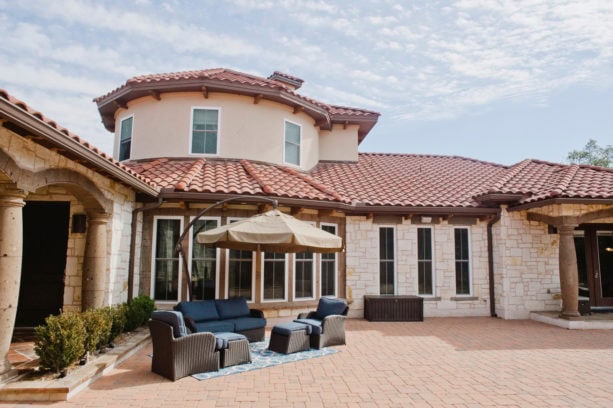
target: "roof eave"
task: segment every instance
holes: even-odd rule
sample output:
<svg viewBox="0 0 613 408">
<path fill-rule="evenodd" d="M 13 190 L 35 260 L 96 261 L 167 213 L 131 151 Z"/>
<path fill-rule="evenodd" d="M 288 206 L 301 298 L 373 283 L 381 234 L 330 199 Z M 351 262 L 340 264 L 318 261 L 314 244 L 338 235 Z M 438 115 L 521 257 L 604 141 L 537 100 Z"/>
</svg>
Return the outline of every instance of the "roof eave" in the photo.
<svg viewBox="0 0 613 408">
<path fill-rule="evenodd" d="M 2 98 L 0 98 L 0 114 L 8 120 L 29 132 L 33 135 L 43 137 L 60 149 L 64 149 L 87 161 L 100 170 L 102 170 L 113 178 L 141 192 L 154 196 L 158 195 L 158 190 L 149 184 L 125 171 L 80 143 L 72 139 L 62 132 Z"/>
<path fill-rule="evenodd" d="M 527 203 L 521 204 L 511 207 L 509 207 L 508 211 L 519 211 L 542 207 L 551 205 L 562 204 L 582 204 L 586 205 L 599 204 L 613 205 L 613 197 L 609 198 L 572 198 L 551 198 Z"/>
</svg>

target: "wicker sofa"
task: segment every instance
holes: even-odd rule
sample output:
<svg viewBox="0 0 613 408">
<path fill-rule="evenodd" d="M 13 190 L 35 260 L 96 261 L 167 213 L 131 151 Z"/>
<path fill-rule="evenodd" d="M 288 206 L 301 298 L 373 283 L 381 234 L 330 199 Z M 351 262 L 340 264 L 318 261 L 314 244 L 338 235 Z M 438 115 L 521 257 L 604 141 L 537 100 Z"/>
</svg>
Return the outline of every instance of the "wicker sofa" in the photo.
<svg viewBox="0 0 613 408">
<path fill-rule="evenodd" d="M 185 320 L 187 327 L 193 332 L 231 332 L 243 334 L 248 338 L 249 342 L 263 341 L 265 336 L 266 319 L 265 319 L 262 311 L 257 309 L 249 309 L 246 299 L 241 297 L 213 300 L 191 301 L 186 301 L 178 303 L 174 308 L 177 311 L 181 312 Z"/>
<path fill-rule="evenodd" d="M 346 302 L 342 299 L 328 298 L 320 298 L 318 305 L 317 310 L 306 313 L 302 313 L 293 321 L 311 326 L 310 343 L 311 348 L 321 349 L 319 348 L 335 345 L 345 345 L 345 328 L 344 330 L 345 319 L 348 312 L 348 307 Z"/>
</svg>

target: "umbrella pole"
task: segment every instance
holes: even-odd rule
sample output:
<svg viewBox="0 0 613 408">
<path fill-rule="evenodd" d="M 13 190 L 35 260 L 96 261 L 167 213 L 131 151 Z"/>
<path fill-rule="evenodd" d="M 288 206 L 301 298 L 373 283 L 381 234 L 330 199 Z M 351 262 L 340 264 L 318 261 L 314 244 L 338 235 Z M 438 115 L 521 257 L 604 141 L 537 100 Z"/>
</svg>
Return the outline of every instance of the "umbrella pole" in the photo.
<svg viewBox="0 0 613 408">
<path fill-rule="evenodd" d="M 185 238 L 195 223 L 205 214 L 212 209 L 224 204 L 233 201 L 244 200 L 247 198 L 239 195 L 234 197 L 228 198 L 215 203 L 212 205 L 202 210 L 185 228 L 179 238 L 175 247 L 175 255 L 179 255 L 183 258 L 184 274 L 187 283 L 188 293 L 188 301 L 192 301 L 192 288 L 191 275 L 189 272 L 189 266 L 187 260 L 188 259 L 183 244 Z M 257 200 L 266 201 L 272 203 L 273 207 L 277 208 L 278 204 L 278 200 L 265 197 L 257 197 Z M 199 232 L 202 228 L 201 226 L 195 233 Z"/>
</svg>

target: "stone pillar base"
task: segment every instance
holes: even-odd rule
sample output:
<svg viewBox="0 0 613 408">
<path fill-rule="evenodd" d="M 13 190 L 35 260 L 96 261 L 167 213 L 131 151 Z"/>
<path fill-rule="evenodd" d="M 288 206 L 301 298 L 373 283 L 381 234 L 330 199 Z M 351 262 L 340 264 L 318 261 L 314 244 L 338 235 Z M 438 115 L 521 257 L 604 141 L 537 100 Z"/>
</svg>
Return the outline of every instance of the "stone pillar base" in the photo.
<svg viewBox="0 0 613 408">
<path fill-rule="evenodd" d="M 19 374 L 17 369 L 11 368 L 13 369 L 11 369 L 0 374 L 0 384 L 3 384 L 8 382 L 14 378 L 16 378 Z"/>
</svg>

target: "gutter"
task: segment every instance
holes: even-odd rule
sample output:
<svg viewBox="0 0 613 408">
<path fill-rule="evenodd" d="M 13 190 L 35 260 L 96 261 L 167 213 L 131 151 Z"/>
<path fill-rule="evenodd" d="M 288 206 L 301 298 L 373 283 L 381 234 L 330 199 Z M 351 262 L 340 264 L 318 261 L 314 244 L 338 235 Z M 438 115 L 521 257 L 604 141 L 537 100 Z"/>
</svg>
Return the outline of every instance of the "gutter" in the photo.
<svg viewBox="0 0 613 408">
<path fill-rule="evenodd" d="M 128 276 L 128 290 L 127 301 L 129 302 L 133 299 L 134 291 L 134 275 L 135 249 L 136 247 L 135 242 L 137 226 L 137 215 L 141 212 L 153 210 L 159 208 L 163 203 L 163 199 L 161 195 L 160 195 L 157 202 L 147 204 L 142 207 L 132 210 L 131 231 L 130 248 L 129 253 Z"/>
<path fill-rule="evenodd" d="M 495 306 L 495 297 L 494 274 L 494 266 L 493 243 L 493 232 L 492 234 L 493 225 L 499 221 L 501 217 L 501 209 L 498 207 L 497 212 L 493 218 L 487 223 L 487 240 L 488 262 L 488 274 L 489 286 L 490 308 L 490 317 L 497 317 Z"/>
</svg>

